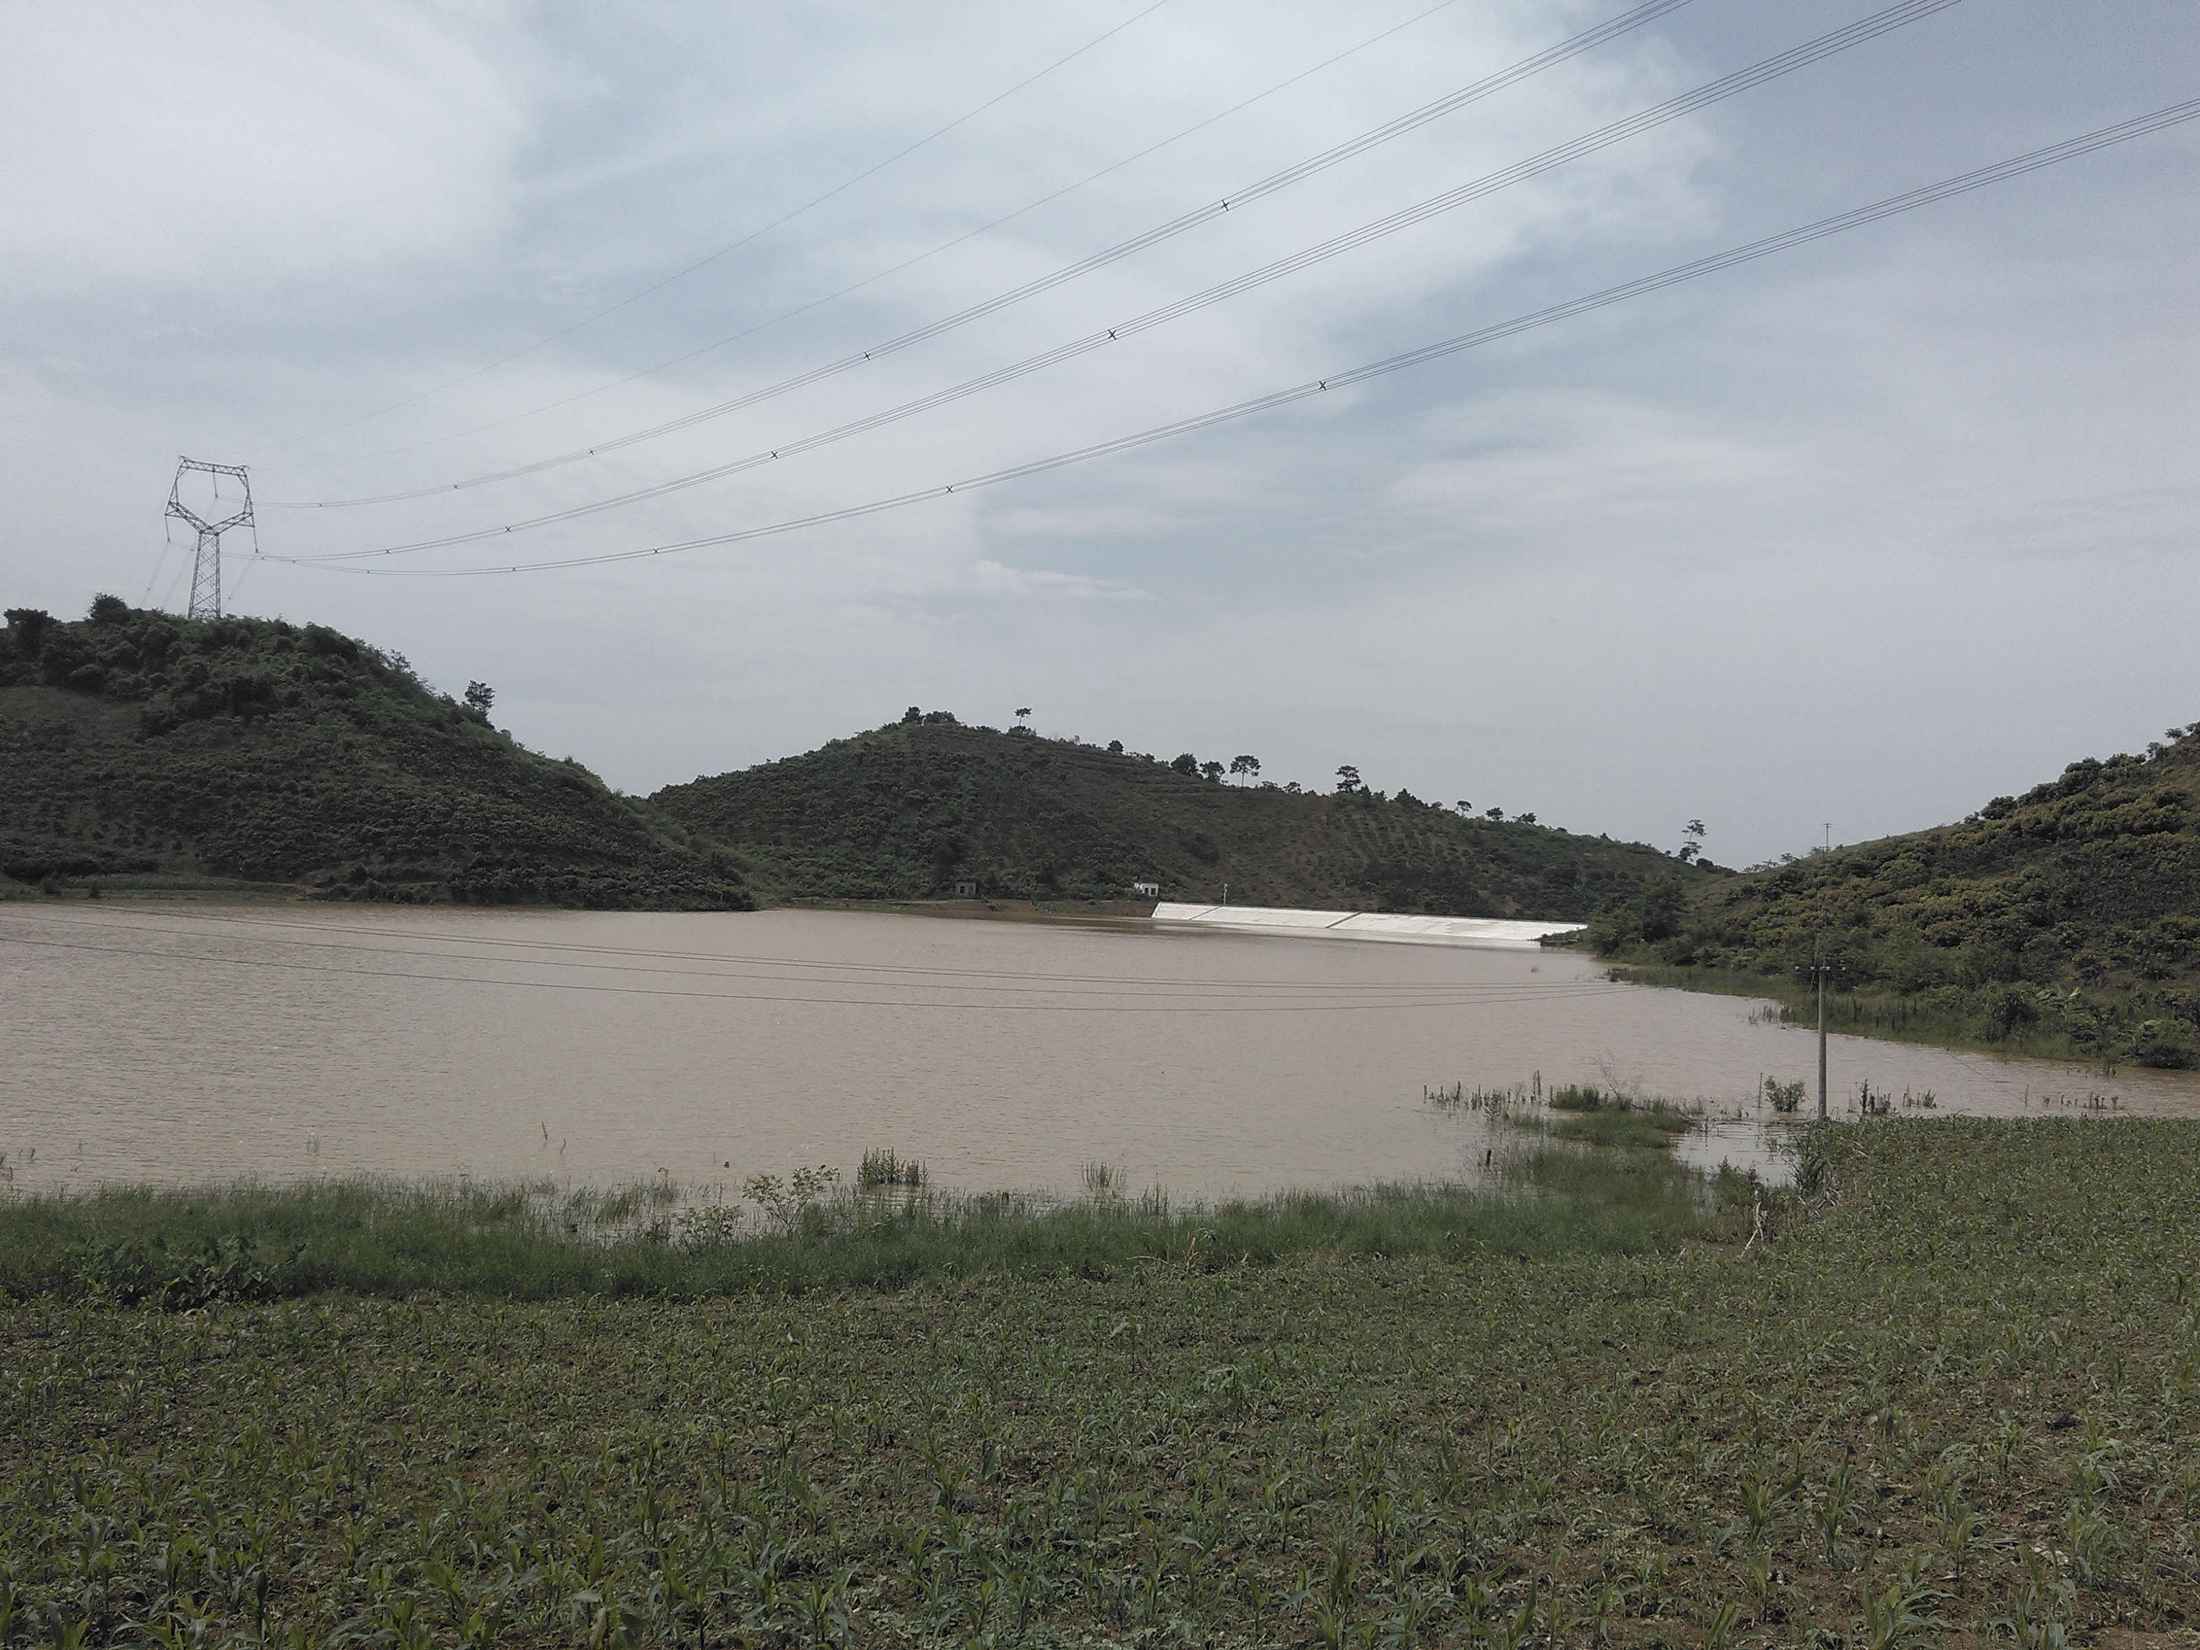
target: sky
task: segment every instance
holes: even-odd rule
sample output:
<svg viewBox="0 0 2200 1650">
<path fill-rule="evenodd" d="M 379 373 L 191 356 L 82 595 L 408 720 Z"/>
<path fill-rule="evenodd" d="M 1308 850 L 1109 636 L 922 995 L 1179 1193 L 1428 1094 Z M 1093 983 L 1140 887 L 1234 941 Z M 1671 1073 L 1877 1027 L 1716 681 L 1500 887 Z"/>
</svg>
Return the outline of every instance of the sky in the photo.
<svg viewBox="0 0 2200 1650">
<path fill-rule="evenodd" d="M 1635 29 L 1120 260 L 874 361 L 861 353 L 1203 208 L 1629 10 L 1568 0 L 1096 0 L 572 5 L 17 2 L 0 102 L 0 440 L 13 508 L 0 548 L 5 603 L 79 613 L 95 591 L 180 606 L 190 557 L 163 538 L 177 456 L 250 466 L 259 528 L 224 545 L 231 608 L 330 624 L 401 652 L 438 688 L 492 683 L 500 726 L 635 793 L 798 752 L 921 706 L 1160 754 L 1259 755 L 1266 777 L 1326 787 L 1344 762 L 1374 785 L 1674 848 L 1693 817 L 1724 864 L 1929 825 L 2200 716 L 2194 521 L 2200 498 L 2200 122 L 1213 429 L 871 515 L 641 560 L 475 577 L 418 576 L 646 548 L 842 510 L 1144 431 L 1554 305 L 2200 95 L 2200 10 L 2181 0 L 1960 0 L 1837 55 L 1135 336 L 871 431 L 676 492 L 481 542 L 360 560 L 296 561 L 525 522 L 796 442 L 1092 334 L 1523 160 L 1872 14 L 1869 0 L 1691 0 Z M 609 454 L 585 450 L 853 357 L 856 366 Z M 476 478 L 579 453 L 514 480 Z"/>
</svg>

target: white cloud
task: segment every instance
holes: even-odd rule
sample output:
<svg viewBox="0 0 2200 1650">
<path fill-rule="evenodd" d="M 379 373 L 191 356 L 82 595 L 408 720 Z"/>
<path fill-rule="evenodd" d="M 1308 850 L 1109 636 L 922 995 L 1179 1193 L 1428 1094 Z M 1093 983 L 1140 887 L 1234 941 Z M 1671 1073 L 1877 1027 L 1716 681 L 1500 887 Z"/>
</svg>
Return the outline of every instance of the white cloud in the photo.
<svg viewBox="0 0 2200 1650">
<path fill-rule="evenodd" d="M 454 8 L 385 1 L 369 6 L 262 2 L 128 7 L 91 0 L 34 0 L 13 10 L 0 87 L 0 142 L 17 162 L 0 171 L 0 206 L 14 279 L 35 290 L 215 281 L 256 287 L 493 249 L 508 222 L 510 173 L 546 80 L 537 56 L 506 6 Z"/>
</svg>

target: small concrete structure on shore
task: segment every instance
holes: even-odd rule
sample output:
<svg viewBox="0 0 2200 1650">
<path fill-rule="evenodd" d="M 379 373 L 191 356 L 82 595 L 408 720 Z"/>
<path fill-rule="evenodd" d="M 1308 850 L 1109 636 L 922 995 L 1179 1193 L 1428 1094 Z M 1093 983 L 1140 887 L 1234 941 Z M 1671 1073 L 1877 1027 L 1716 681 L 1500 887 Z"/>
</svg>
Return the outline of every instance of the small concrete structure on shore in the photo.
<svg viewBox="0 0 2200 1650">
<path fill-rule="evenodd" d="M 1529 950 L 1546 936 L 1578 931 L 1584 923 L 1436 916 L 1420 914 L 1319 911 L 1163 902 L 1153 912 L 1154 922 L 1224 931 L 1304 938 L 1345 939 Z"/>
</svg>

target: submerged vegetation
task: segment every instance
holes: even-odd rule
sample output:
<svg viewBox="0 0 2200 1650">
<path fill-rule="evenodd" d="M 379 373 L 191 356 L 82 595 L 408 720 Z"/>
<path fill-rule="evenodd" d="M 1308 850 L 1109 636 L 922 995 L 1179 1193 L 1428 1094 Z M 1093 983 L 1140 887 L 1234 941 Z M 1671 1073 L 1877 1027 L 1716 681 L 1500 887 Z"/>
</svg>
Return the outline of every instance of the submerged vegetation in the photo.
<svg viewBox="0 0 2200 1650">
<path fill-rule="evenodd" d="M 1086 1204 L 1060 1228 L 1168 1233 L 1106 1264 L 990 1265 L 915 1278 L 903 1289 L 762 1290 L 713 1300 L 618 1299 L 601 1273 L 577 1299 L 485 1299 L 435 1252 L 502 1225 L 470 1194 L 424 1230 L 389 1298 L 347 1290 L 160 1312 L 57 1291 L 0 1311 L 0 1643 L 1065 1646 L 1075 1644 L 2013 1646 L 2162 1643 L 2200 1617 L 2200 1290 L 2200 1124 L 2122 1121 L 1862 1123 L 1814 1129 L 1769 1242 L 1555 1243 L 1522 1259 L 1487 1243 L 1400 1241 L 1459 1214 L 1434 1194 L 1270 1207 L 1262 1219 L 1333 1235 L 1269 1257 L 1227 1218 L 1179 1225 Z M 1602 1183 L 1667 1167 L 1666 1153 L 1529 1146 Z M 174 1220 L 183 1200 L 147 1195 L 77 1206 L 112 1237 Z M 90 1229 L 35 1235 L 67 1211 L 49 1203 L 9 1227 L 0 1255 L 63 1254 Z M 844 1233 L 768 1238 L 781 1252 L 833 1254 Z M 1568 1201 L 1556 1172 L 1518 1205 Z M 209 1232 L 248 1207 L 203 1199 Z"/>
<path fill-rule="evenodd" d="M 1795 1022 L 1815 1020 L 1814 969 L 1822 959 L 1828 971 L 1827 1022 L 1838 1031 L 2178 1069 L 2200 1063 L 2200 726 L 2173 728 L 2144 754 L 2082 760 L 2021 796 L 1997 797 L 1964 822 L 1814 854 L 1736 877 L 1668 885 L 1610 905 L 1593 920 L 1589 942 L 1639 982 L 1770 997 Z"/>
<path fill-rule="evenodd" d="M 1630 1094 L 1620 1089 L 1583 1085 L 1560 1085 L 1546 1091 L 1539 1074 L 1531 1085 L 1504 1088 L 1424 1088 L 1424 1101 L 1442 1111 L 1483 1113 L 1494 1121 L 1547 1137 L 1583 1145 L 1661 1148 L 1704 1126 L 1708 1116 L 1705 1105 Z"/>
</svg>

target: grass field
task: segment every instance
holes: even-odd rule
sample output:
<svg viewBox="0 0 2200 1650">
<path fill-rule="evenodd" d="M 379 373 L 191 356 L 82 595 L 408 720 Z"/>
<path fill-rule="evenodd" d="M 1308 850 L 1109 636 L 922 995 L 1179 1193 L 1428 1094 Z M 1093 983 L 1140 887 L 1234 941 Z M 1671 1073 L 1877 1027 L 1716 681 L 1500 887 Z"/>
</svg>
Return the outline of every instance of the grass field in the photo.
<svg viewBox="0 0 2200 1650">
<path fill-rule="evenodd" d="M 705 1298 L 503 1300 L 433 1286 L 404 1298 L 340 1292 L 164 1312 L 41 1292 L 0 1309 L 0 1644 L 1267 1645 L 2136 1645 L 2184 1642 L 2200 1616 L 2200 1295 L 2200 1123 L 1943 1121 L 1842 1124 L 1815 1133 L 1800 1176 L 1812 1210 L 1777 1205 L 1766 1245 L 1714 1210 L 1628 1254 L 1594 1240 L 1517 1255 L 1474 1234 L 1397 1253 L 1350 1241 L 1263 1253 L 1224 1240 L 1082 1264 L 974 1265 L 967 1276 Z M 1564 1205 L 1670 1173 L 1665 1152 L 1565 1150 L 1516 1201 Z M 160 1202 L 101 1206 L 115 1231 Z"/>
</svg>

